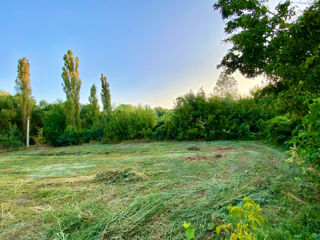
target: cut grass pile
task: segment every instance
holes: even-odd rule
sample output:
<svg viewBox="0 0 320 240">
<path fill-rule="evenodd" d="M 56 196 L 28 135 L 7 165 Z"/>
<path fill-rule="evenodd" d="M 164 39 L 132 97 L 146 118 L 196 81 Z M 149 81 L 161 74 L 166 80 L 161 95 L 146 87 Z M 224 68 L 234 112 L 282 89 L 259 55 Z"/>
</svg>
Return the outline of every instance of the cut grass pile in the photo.
<svg viewBox="0 0 320 240">
<path fill-rule="evenodd" d="M 319 192 L 315 191 L 310 183 L 294 180 L 297 173 L 296 167 L 285 162 L 287 156 L 285 152 L 270 146 L 255 142 L 219 141 L 221 142 L 176 142 L 134 143 L 107 145 L 87 145 L 58 148 L 48 148 L 18 151 L 0 154 L 0 239 L 151 239 L 184 239 L 183 221 L 190 222 L 196 227 L 197 239 L 218 239 L 214 228 L 228 220 L 227 206 L 239 204 L 244 196 L 248 196 L 263 208 L 262 214 L 266 221 L 259 235 L 261 239 L 310 239 L 320 233 L 320 205 Z"/>
</svg>

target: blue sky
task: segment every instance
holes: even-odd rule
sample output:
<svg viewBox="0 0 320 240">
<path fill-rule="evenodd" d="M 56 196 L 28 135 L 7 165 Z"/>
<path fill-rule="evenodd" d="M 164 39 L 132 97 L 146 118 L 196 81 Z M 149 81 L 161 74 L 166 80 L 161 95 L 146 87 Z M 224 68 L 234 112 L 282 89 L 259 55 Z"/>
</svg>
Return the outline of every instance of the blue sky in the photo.
<svg viewBox="0 0 320 240">
<path fill-rule="evenodd" d="M 172 107 L 176 97 L 181 95 L 192 89 L 196 91 L 201 87 L 208 92 L 212 91 L 219 72 L 216 67 L 226 52 L 228 46 L 221 42 L 225 38 L 224 25 L 219 13 L 212 9 L 213 1 L 205 0 L 163 0 L 159 1 L 141 0 L 107 0 L 95 1 L 91 0 L 64 1 L 60 0 L 18 1 L 2 1 L 0 11 L 0 27 L 1 31 L 0 46 L 0 89 L 14 93 L 17 63 L 19 58 L 24 56 L 28 58 L 30 63 L 32 94 L 38 101 L 42 99 L 52 102 L 59 98 L 64 99 L 65 95 L 62 89 L 61 69 L 63 65 L 63 56 L 70 48 L 80 60 L 80 76 L 82 80 L 82 86 L 80 96 L 81 103 L 87 103 L 90 86 L 95 83 L 100 90 L 100 74 L 104 73 L 110 83 L 112 103 L 146 104 L 154 106 Z M 243 79 L 239 83 L 240 91 L 245 92 L 257 82 Z"/>
</svg>

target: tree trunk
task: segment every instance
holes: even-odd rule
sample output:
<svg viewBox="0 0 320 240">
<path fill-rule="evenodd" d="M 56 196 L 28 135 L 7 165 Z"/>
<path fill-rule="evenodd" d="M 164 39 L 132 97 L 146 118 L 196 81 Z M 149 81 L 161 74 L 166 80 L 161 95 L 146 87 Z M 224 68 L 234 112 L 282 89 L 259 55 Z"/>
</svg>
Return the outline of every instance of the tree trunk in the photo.
<svg viewBox="0 0 320 240">
<path fill-rule="evenodd" d="M 27 126 L 26 141 L 26 146 L 29 147 L 29 115 L 27 118 Z"/>
</svg>

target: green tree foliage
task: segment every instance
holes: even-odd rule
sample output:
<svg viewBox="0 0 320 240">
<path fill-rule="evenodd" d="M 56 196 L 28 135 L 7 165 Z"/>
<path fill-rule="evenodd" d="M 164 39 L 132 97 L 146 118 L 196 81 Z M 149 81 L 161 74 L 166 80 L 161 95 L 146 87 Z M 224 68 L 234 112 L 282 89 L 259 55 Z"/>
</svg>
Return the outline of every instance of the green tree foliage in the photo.
<svg viewBox="0 0 320 240">
<path fill-rule="evenodd" d="M 320 62 L 319 53 L 320 49 L 319 45 L 320 39 L 320 2 L 316 1 L 298 17 L 293 8 L 290 8 L 290 1 L 279 3 L 274 11 L 268 8 L 265 1 L 253 0 L 237 1 L 239 0 L 218 0 L 214 5 L 215 9 L 219 9 L 223 18 L 226 22 L 225 32 L 230 35 L 225 41 L 232 43 L 232 47 L 224 57 L 219 66 L 227 68 L 227 72 L 231 73 L 238 69 L 243 74 L 249 77 L 253 77 L 262 74 L 266 74 L 271 82 L 264 92 L 274 92 L 278 100 L 278 108 L 284 113 L 289 113 L 292 117 L 299 118 L 299 116 L 306 114 L 307 107 L 304 103 L 306 98 L 314 98 L 313 94 L 320 92 Z"/>
<path fill-rule="evenodd" d="M 92 127 L 93 123 L 93 121 L 91 113 L 91 108 L 90 104 L 84 104 L 86 105 L 81 105 L 80 117 L 81 121 L 81 128 L 83 129 Z"/>
<path fill-rule="evenodd" d="M 0 95 L 0 135 L 8 129 L 10 125 L 15 125 L 19 126 L 21 121 L 20 114 L 20 107 L 19 109 L 20 97 L 18 96 L 4 95 Z"/>
<path fill-rule="evenodd" d="M 320 98 L 316 98 L 313 102 L 309 104 L 309 112 L 302 120 L 302 128 L 298 133 L 292 140 L 295 147 L 293 148 L 294 152 L 294 156 L 299 166 L 301 166 L 305 175 L 313 177 L 316 181 L 319 188 L 320 184 Z"/>
<path fill-rule="evenodd" d="M 64 110 L 65 108 L 64 104 L 60 102 L 53 104 L 50 105 L 46 108 L 43 123 L 43 131 L 46 141 L 54 146 L 58 146 L 61 145 L 61 140 L 60 138 L 64 132 L 64 131 L 66 127 L 66 115 Z"/>
<path fill-rule="evenodd" d="M 79 100 L 80 96 L 81 80 L 79 76 L 79 61 L 78 56 L 74 58 L 71 50 L 68 50 L 67 54 L 65 54 L 63 58 L 64 60 L 64 65 L 62 69 L 63 88 L 66 95 L 67 100 L 65 105 L 66 117 L 67 125 L 79 130 L 80 128 L 80 104 Z"/>
<path fill-rule="evenodd" d="M 34 105 L 32 111 L 32 118 L 30 135 L 31 137 L 31 144 L 35 144 L 35 140 L 37 137 L 39 133 L 39 130 L 43 128 L 43 122 L 45 115 L 45 111 L 48 105 L 42 100 L 39 104 Z"/>
<path fill-rule="evenodd" d="M 164 115 L 169 112 L 169 110 L 161 107 L 158 107 L 154 108 L 154 109 L 158 117 L 160 118 Z"/>
<path fill-rule="evenodd" d="M 68 125 L 61 136 L 60 134 L 59 140 L 59 145 L 63 146 L 70 145 L 76 145 L 80 144 L 81 140 L 81 135 L 80 131 L 77 130 L 73 127 L 69 125 L 69 127 Z"/>
<path fill-rule="evenodd" d="M 131 105 L 121 105 L 111 112 L 105 131 L 105 141 L 116 141 L 147 138 L 151 136 L 153 128 L 155 127 L 157 119 L 156 115 L 153 109 L 146 107 L 139 106 L 135 107 Z"/>
<path fill-rule="evenodd" d="M 109 86 L 109 84 L 107 80 L 107 77 L 102 74 L 101 75 L 101 79 L 100 77 L 101 83 L 101 91 L 102 89 L 101 96 L 102 102 L 104 111 L 108 112 L 111 108 L 111 96 Z"/>
<path fill-rule="evenodd" d="M 20 130 L 18 129 L 16 125 L 12 125 L 10 124 L 8 128 L 1 134 L 0 135 L 0 147 L 11 148 L 15 148 L 23 146 L 23 144 L 21 140 L 22 139 L 22 135 Z"/>
<path fill-rule="evenodd" d="M 317 131 L 313 126 L 317 125 L 318 119 L 311 116 L 317 116 L 315 108 L 317 104 L 310 106 L 312 113 L 308 113 L 308 104 L 320 96 L 320 1 L 313 1 L 303 12 L 298 14 L 291 6 L 290 1 L 280 2 L 274 11 L 267 7 L 266 1 L 252 0 L 239 1 L 235 0 L 217 0 L 214 7 L 220 11 L 226 23 L 225 32 L 230 35 L 225 41 L 232 43 L 232 47 L 224 57 L 219 66 L 226 68 L 229 74 L 237 70 L 249 77 L 254 77 L 260 74 L 265 74 L 269 80 L 269 85 L 258 91 L 256 97 L 260 98 L 266 96 L 274 98 L 270 106 L 274 107 L 276 113 L 281 115 L 271 120 L 268 124 L 268 135 L 277 143 L 283 143 L 293 136 L 293 141 L 297 146 L 297 158 L 302 160 L 304 169 L 308 163 L 314 170 L 314 159 L 317 159 Z M 303 118 L 303 129 L 296 135 L 295 129 L 299 127 Z"/>
<path fill-rule="evenodd" d="M 31 114 L 32 108 L 34 104 L 33 100 L 31 97 L 30 75 L 30 65 L 28 59 L 24 57 L 20 59 L 19 58 L 17 70 L 18 74 L 16 80 L 16 89 L 19 94 L 20 98 L 20 108 L 22 123 L 23 134 L 26 138 L 27 132 L 26 134 L 27 128 L 27 121 L 32 119 L 31 118 Z"/>
<path fill-rule="evenodd" d="M 81 129 L 81 134 L 82 142 L 99 141 L 101 140 L 104 134 L 104 129 L 106 126 L 106 118 L 103 114 L 98 111 L 97 114 L 92 114 L 92 108 L 91 104 L 86 104 L 81 107 L 81 114 L 80 112 L 82 131 Z"/>
<path fill-rule="evenodd" d="M 276 116 L 267 122 L 266 126 L 267 128 L 267 138 L 272 142 L 276 144 L 281 145 L 285 144 L 288 145 L 287 141 L 291 140 L 293 130 L 295 126 L 294 122 L 289 118 L 286 116 Z"/>
<path fill-rule="evenodd" d="M 214 88 L 213 94 L 216 96 L 222 97 L 225 98 L 229 95 L 236 97 L 238 96 L 238 85 L 236 79 L 232 76 L 228 75 L 224 70 L 220 75 L 218 79 Z"/>
</svg>

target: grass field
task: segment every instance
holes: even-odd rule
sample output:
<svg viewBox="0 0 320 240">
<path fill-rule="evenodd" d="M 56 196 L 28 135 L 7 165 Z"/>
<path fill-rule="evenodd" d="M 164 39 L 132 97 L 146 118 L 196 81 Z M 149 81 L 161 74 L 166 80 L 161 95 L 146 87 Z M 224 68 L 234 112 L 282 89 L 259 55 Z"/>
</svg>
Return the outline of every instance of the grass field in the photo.
<svg viewBox="0 0 320 240">
<path fill-rule="evenodd" d="M 311 184 L 304 182 L 297 182 L 294 178 L 297 172 L 296 168 L 285 161 L 288 157 L 285 151 L 257 142 L 218 141 L 220 142 L 166 142 L 144 143 L 126 143 L 110 145 L 86 145 L 58 148 L 46 148 L 18 151 L 0 154 L 0 239 L 163 239 L 184 239 L 183 221 L 191 222 L 196 228 L 197 239 L 218 239 L 214 230 L 216 226 L 228 220 L 227 204 L 239 204 L 244 196 L 248 196 L 261 205 L 265 223 L 259 235 L 261 239 L 311 239 L 311 233 L 319 233 L 320 225 L 320 207 L 319 193 L 312 190 Z M 187 149 L 195 145 L 199 150 Z"/>
</svg>

